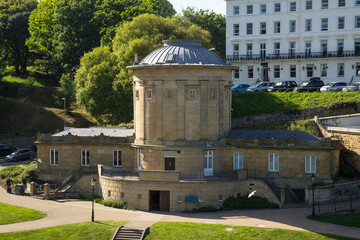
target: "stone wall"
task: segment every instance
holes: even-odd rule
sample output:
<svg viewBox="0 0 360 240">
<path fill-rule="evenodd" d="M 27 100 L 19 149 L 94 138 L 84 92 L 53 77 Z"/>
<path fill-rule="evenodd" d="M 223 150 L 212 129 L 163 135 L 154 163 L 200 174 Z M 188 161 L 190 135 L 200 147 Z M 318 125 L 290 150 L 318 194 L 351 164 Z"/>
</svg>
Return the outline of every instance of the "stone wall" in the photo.
<svg viewBox="0 0 360 240">
<path fill-rule="evenodd" d="M 261 125 L 274 124 L 284 122 L 288 122 L 314 118 L 315 116 L 322 117 L 349 114 L 358 113 L 360 109 L 360 102 L 351 102 L 349 103 L 343 103 L 335 104 L 330 107 L 326 108 L 315 108 L 300 110 L 287 111 L 275 113 L 266 114 L 236 118 L 232 118 L 232 129 L 243 128 Z"/>
</svg>

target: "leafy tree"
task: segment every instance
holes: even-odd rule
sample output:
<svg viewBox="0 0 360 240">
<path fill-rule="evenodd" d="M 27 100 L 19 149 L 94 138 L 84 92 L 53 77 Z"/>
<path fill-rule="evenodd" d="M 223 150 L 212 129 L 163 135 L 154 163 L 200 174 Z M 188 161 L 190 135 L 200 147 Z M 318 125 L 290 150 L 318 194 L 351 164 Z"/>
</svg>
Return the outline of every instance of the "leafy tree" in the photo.
<svg viewBox="0 0 360 240">
<path fill-rule="evenodd" d="M 33 9 L 35 9 L 38 3 L 36 0 L 0 0 L 0 36 L 3 40 L 0 44 L 4 45 L 3 46 L 3 57 L 13 64 L 15 68 L 17 74 L 26 74 L 27 72 L 26 68 L 29 56 L 29 51 L 27 46 L 25 45 L 26 39 L 30 37 L 28 29 L 28 25 L 30 13 Z"/>
<path fill-rule="evenodd" d="M 193 24 L 189 21 L 178 16 L 173 18 L 165 18 L 150 14 L 144 14 L 135 18 L 130 22 L 125 22 L 117 29 L 115 37 L 113 41 L 113 53 L 109 47 L 100 47 L 93 50 L 92 52 L 85 54 L 81 61 L 80 67 L 75 75 L 76 83 L 76 98 L 79 103 L 85 106 L 86 110 L 101 124 L 110 124 L 115 125 L 125 121 L 129 121 L 133 119 L 132 96 L 132 72 L 127 70 L 125 66 L 132 65 L 136 53 L 141 59 L 154 50 L 162 45 L 162 40 L 171 39 L 195 39 L 202 40 L 203 44 L 208 48 L 210 41 L 210 33 Z"/>
<path fill-rule="evenodd" d="M 212 11 L 206 10 L 199 10 L 197 11 L 193 8 L 188 7 L 187 9 L 183 10 L 182 14 L 185 18 L 194 23 L 198 25 L 204 29 L 210 32 L 212 36 L 211 46 L 215 48 L 215 52 L 221 56 L 226 56 L 225 49 L 226 25 L 226 19 L 222 14 L 218 14 Z"/>
</svg>

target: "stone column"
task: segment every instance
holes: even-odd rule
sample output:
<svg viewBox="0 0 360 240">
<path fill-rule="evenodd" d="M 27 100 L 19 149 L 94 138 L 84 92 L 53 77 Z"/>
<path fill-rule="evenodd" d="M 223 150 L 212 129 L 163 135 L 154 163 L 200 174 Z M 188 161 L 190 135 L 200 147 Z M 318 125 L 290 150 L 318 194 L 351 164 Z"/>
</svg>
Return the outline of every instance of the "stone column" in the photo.
<svg viewBox="0 0 360 240">
<path fill-rule="evenodd" d="M 219 87 L 218 91 L 219 93 L 219 98 L 218 105 L 219 103 L 218 110 L 218 134 L 217 139 L 223 137 L 224 131 L 224 110 L 225 105 L 224 104 L 224 98 L 225 90 L 224 86 L 225 82 L 224 80 L 219 80 Z"/>
<path fill-rule="evenodd" d="M 36 193 L 35 182 L 31 182 L 30 185 L 30 190 L 29 194 L 31 195 L 35 195 Z"/>
</svg>

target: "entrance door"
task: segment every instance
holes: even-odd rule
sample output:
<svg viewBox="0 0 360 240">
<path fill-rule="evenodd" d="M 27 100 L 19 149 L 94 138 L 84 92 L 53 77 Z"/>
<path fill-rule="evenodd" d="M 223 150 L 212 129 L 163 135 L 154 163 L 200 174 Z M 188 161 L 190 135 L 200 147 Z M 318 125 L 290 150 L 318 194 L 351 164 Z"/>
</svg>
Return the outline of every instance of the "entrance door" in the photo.
<svg viewBox="0 0 360 240">
<path fill-rule="evenodd" d="M 261 73 L 262 81 L 266 82 L 269 81 L 269 77 L 268 72 L 269 70 L 268 63 L 261 63 Z"/>
<path fill-rule="evenodd" d="M 175 170 L 175 158 L 165 158 L 165 170 Z"/>
<path fill-rule="evenodd" d="M 209 151 L 205 151 L 204 154 L 204 176 L 213 176 L 213 151 L 211 150 Z"/>
<path fill-rule="evenodd" d="M 170 192 L 168 191 L 149 191 L 149 210 L 152 211 L 169 211 L 170 209 Z"/>
</svg>

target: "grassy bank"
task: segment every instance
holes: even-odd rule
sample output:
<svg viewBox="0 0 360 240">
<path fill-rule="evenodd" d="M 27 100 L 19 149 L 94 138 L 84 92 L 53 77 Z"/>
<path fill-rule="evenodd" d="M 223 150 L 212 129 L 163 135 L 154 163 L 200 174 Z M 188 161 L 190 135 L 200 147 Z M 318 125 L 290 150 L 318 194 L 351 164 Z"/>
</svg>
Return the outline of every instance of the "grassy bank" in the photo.
<svg viewBox="0 0 360 240">
<path fill-rule="evenodd" d="M 123 221 L 94 221 L 96 222 L 91 222 L 71 224 L 46 228 L 35 230 L 19 232 L 9 233 L 0 233 L 0 239 L 6 239 L 29 240 L 36 240 L 40 239 L 45 240 L 62 239 L 66 240 L 70 239 L 83 240 L 88 240 L 92 239 L 97 240 L 107 240 L 111 238 L 118 227 L 123 225 L 127 222 Z"/>
<path fill-rule="evenodd" d="M 232 105 L 234 118 L 250 115 L 256 115 L 276 112 L 297 110 L 302 109 L 321 107 L 330 107 L 335 104 L 357 102 L 360 100 L 360 91 L 356 92 L 326 92 L 322 93 L 318 92 L 308 93 L 285 92 L 277 93 L 234 93 Z"/>
<path fill-rule="evenodd" d="M 0 203 L 0 225 L 10 224 L 15 223 L 30 221 L 40 219 L 45 217 L 46 215 L 45 213 L 31 209 L 27 208 L 20 207 L 2 203 Z M 0 237 L 0 239 L 4 239 L 2 238 Z"/>
<path fill-rule="evenodd" d="M 311 216 L 306 217 L 309 219 L 318 221 L 322 222 L 331 223 L 339 225 L 347 226 L 352 227 L 356 227 L 360 228 L 360 214 L 347 214 L 345 215 L 316 215 L 314 220 Z"/>
<path fill-rule="evenodd" d="M 309 121 L 305 120 L 301 120 L 296 122 L 290 123 L 287 122 L 283 123 L 275 124 L 271 124 L 256 126 L 250 128 L 246 128 L 246 129 L 253 130 L 276 130 L 295 131 L 302 131 L 307 132 L 313 135 L 315 135 L 317 134 L 314 130 Z"/>
<path fill-rule="evenodd" d="M 171 223 L 157 223 L 150 228 L 150 234 L 144 239 L 149 240 L 190 240 L 188 239 L 205 240 L 220 239 L 224 240 L 229 239 L 260 239 L 258 240 L 269 239 L 295 240 L 310 239 L 315 240 L 344 239 L 352 239 L 344 237 L 327 234 L 322 234 L 303 231 L 296 231 L 281 229 L 270 229 L 251 227 L 246 227 L 230 226 L 214 224 L 183 223 L 182 223 L 175 222 Z"/>
</svg>

